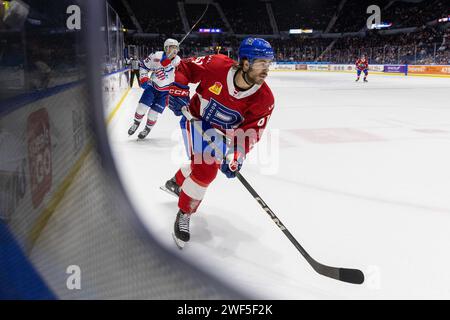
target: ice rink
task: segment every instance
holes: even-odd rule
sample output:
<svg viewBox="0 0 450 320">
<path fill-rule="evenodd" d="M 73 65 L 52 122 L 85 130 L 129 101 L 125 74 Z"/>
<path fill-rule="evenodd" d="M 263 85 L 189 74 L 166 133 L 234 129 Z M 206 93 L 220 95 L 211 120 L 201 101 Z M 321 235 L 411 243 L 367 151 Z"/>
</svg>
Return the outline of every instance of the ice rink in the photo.
<svg viewBox="0 0 450 320">
<path fill-rule="evenodd" d="M 275 96 L 275 109 L 263 138 L 243 165 L 242 173 L 300 243 L 317 260 L 327 265 L 362 269 L 367 277 L 364 285 L 346 284 L 318 275 L 271 220 L 237 179 L 227 179 L 221 172 L 211 185 L 201 206 L 191 221 L 191 240 L 183 251 L 177 250 L 171 235 L 177 210 L 177 199 L 159 189 L 177 170 L 182 162 L 186 160 L 177 117 L 167 109 L 145 141 L 139 141 L 127 135 L 142 89 L 132 88 L 108 127 L 112 148 L 121 177 L 130 198 L 145 224 L 164 246 L 196 262 L 209 272 L 257 297 L 272 299 L 331 298 L 450 298 L 450 78 L 442 78 L 369 75 L 369 83 L 354 83 L 355 75 L 339 73 L 271 72 L 267 81 Z"/>
</svg>

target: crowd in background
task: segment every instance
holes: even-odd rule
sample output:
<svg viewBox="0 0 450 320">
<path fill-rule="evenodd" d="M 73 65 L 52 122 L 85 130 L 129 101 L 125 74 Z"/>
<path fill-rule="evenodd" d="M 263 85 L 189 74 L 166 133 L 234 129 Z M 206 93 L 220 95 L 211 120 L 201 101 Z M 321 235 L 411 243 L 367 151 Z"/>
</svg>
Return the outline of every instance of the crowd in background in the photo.
<svg viewBox="0 0 450 320">
<path fill-rule="evenodd" d="M 282 1 L 269 1 L 279 31 L 286 31 L 297 28 L 309 28 L 320 31 L 325 31 L 333 16 L 337 14 L 339 6 L 342 0 L 286 0 Z M 450 6 L 447 0 L 424 0 L 420 2 L 407 2 L 399 0 L 377 0 L 376 4 L 381 8 L 381 18 L 382 22 L 392 23 L 394 28 L 417 26 L 422 26 L 429 22 L 450 15 Z M 183 26 L 179 10 L 179 0 L 152 0 L 150 6 L 147 0 L 129 0 L 131 8 L 145 33 L 155 33 L 168 35 L 185 32 Z M 258 0 L 214 0 L 219 4 L 232 28 L 235 34 L 274 34 L 269 18 L 269 13 L 266 7 L 266 2 Z M 347 0 L 343 6 L 329 32 L 356 32 L 364 29 L 368 17 L 367 8 L 373 4 L 373 0 Z M 208 10 L 201 20 L 198 28 L 222 28 L 226 33 L 230 31 L 214 5 L 210 5 Z M 205 4 L 199 4 L 183 3 L 189 26 L 193 26 L 205 9 Z M 120 0 L 109 0 L 121 17 L 123 23 L 131 29 L 136 29 Z"/>
<path fill-rule="evenodd" d="M 370 33 L 364 37 L 360 38 L 356 37 L 346 37 L 339 39 L 330 51 L 326 53 L 324 59 L 329 59 L 336 63 L 347 62 L 349 57 L 364 54 L 370 59 L 371 63 L 386 64 L 446 64 L 450 63 L 449 29 L 445 30 L 435 27 L 423 27 L 420 31 L 411 33 L 405 33 L 393 35 L 381 35 L 378 33 Z"/>
<path fill-rule="evenodd" d="M 349 0 L 340 8 L 341 0 L 319 0 L 310 1 L 288 0 L 270 2 L 281 37 L 269 39 L 275 50 L 277 61 L 318 61 L 338 63 L 349 63 L 362 54 L 366 54 L 371 63 L 390 64 L 406 63 L 429 64 L 449 64 L 450 47 L 447 32 L 442 24 L 429 23 L 450 14 L 450 6 L 446 0 L 426 0 L 415 3 L 396 0 L 380 0 L 376 3 L 381 9 L 382 22 L 391 22 L 393 28 L 415 27 L 420 28 L 414 32 L 391 35 L 384 35 L 379 32 L 365 29 L 367 17 L 367 7 L 372 4 L 373 0 Z M 270 21 L 266 2 L 258 0 L 249 0 L 244 2 L 237 0 L 215 0 L 221 7 L 234 33 L 230 35 L 230 30 L 214 5 L 210 5 L 209 9 L 196 28 L 221 28 L 224 34 L 218 35 L 199 35 L 188 37 L 182 46 L 180 54 L 184 56 L 195 56 L 214 53 L 221 53 L 237 58 L 237 50 L 241 38 L 234 36 L 243 34 L 254 35 L 274 35 L 274 29 Z M 179 12 L 177 0 L 152 0 L 152 10 L 138 10 L 149 5 L 144 0 L 129 1 L 145 33 L 159 34 L 159 37 L 140 39 L 128 37 L 128 43 L 144 46 L 147 52 L 161 50 L 164 39 L 168 37 L 175 37 L 185 33 Z M 359 35 L 341 35 L 338 39 L 305 35 L 288 35 L 282 32 L 294 28 L 310 28 L 316 31 L 325 31 L 329 26 L 329 33 L 338 33 L 359 32 Z M 193 26 L 205 9 L 205 4 L 186 4 L 184 6 L 189 26 Z M 128 17 L 125 13 L 124 25 L 131 24 Z"/>
<path fill-rule="evenodd" d="M 308 36 L 291 36 L 285 39 L 268 39 L 274 48 L 276 61 L 309 62 L 353 63 L 356 58 L 364 54 L 369 58 L 370 63 L 379 64 L 450 64 L 450 29 L 442 30 L 436 27 L 425 27 L 419 31 L 412 33 L 392 35 L 382 35 L 377 32 L 369 32 L 363 37 L 343 37 L 338 39 L 322 38 L 312 38 Z M 185 57 L 190 56 L 198 56 L 207 54 L 220 53 L 236 58 L 240 40 L 235 37 L 225 36 L 215 37 L 205 36 L 196 38 L 188 37 L 180 48 L 180 55 Z M 158 38 L 137 40 L 133 43 L 146 47 L 148 52 L 162 50 L 162 45 L 165 37 Z"/>
</svg>

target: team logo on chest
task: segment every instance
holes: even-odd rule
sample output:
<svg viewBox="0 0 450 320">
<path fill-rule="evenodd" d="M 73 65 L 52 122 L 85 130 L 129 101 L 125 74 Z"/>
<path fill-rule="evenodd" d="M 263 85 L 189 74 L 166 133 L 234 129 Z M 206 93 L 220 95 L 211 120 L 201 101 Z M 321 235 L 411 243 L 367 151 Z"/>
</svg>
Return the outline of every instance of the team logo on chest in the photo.
<svg viewBox="0 0 450 320">
<path fill-rule="evenodd" d="M 234 129 L 238 127 L 242 123 L 244 119 L 238 110 L 234 110 L 224 105 L 212 98 L 211 98 L 209 102 L 205 108 L 202 115 L 202 119 L 208 122 L 225 130 L 228 129 Z"/>
<path fill-rule="evenodd" d="M 220 95 L 222 88 L 223 87 L 221 83 L 219 82 L 215 82 L 215 84 L 213 86 L 209 87 L 209 89 L 208 90 L 216 95 Z"/>
</svg>

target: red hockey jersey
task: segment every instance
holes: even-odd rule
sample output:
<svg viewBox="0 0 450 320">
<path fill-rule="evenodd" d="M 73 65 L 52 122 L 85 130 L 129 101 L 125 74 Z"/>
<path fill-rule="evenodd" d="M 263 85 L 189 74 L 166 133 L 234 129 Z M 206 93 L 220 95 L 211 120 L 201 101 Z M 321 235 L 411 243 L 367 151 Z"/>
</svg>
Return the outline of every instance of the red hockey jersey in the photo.
<svg viewBox="0 0 450 320">
<path fill-rule="evenodd" d="M 356 68 L 359 70 L 363 70 L 361 71 L 368 69 L 368 63 L 367 59 L 358 59 L 356 62 Z"/>
<path fill-rule="evenodd" d="M 189 83 L 199 83 L 195 94 L 191 100 L 189 109 L 193 116 L 207 122 L 211 126 L 220 130 L 228 135 L 241 129 L 241 133 L 251 129 L 255 134 L 248 135 L 245 143 L 241 146 L 247 153 L 260 138 L 274 107 L 274 96 L 265 81 L 262 85 L 254 85 L 249 90 L 241 91 L 234 86 L 234 79 L 237 62 L 224 55 L 218 54 L 194 58 L 183 59 L 176 70 L 175 81 L 185 85 Z"/>
</svg>

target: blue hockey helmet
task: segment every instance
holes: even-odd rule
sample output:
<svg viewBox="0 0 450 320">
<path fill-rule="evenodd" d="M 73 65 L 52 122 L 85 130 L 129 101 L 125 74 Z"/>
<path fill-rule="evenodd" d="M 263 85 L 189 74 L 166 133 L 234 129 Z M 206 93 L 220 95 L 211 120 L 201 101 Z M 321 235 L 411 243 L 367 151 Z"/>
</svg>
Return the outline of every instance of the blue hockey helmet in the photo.
<svg viewBox="0 0 450 320">
<path fill-rule="evenodd" d="M 263 59 L 274 60 L 274 53 L 272 48 L 269 42 L 261 38 L 248 37 L 243 40 L 240 45 L 238 55 L 240 60 L 244 59 L 248 59 L 251 64 L 254 59 Z"/>
</svg>

